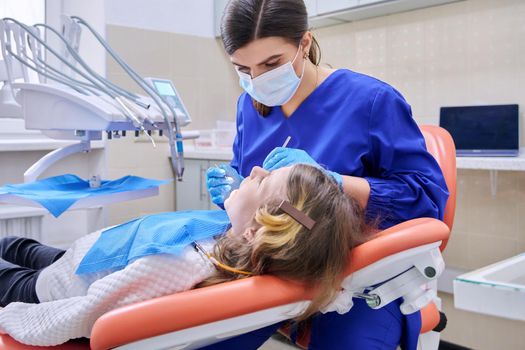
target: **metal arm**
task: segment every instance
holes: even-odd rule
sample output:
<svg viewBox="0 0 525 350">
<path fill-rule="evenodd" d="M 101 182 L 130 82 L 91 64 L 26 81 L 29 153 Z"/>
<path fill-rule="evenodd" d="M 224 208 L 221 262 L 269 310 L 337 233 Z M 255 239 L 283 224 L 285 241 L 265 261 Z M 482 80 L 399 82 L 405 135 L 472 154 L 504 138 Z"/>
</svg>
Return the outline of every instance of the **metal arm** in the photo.
<svg viewBox="0 0 525 350">
<path fill-rule="evenodd" d="M 179 124 L 177 120 L 175 111 L 171 109 L 167 103 L 165 103 L 162 97 L 156 90 L 149 86 L 140 75 L 139 75 L 121 59 L 118 55 L 96 31 L 85 21 L 82 18 L 75 16 L 70 17 L 86 27 L 106 50 L 124 70 L 155 102 L 161 111 L 166 125 L 173 168 L 176 172 L 178 181 L 182 181 L 182 178 L 184 170 L 184 165 L 182 137 Z M 164 106 L 168 106 L 172 115 L 175 128 L 175 136 L 171 126 L 168 115 L 165 110 Z"/>
</svg>

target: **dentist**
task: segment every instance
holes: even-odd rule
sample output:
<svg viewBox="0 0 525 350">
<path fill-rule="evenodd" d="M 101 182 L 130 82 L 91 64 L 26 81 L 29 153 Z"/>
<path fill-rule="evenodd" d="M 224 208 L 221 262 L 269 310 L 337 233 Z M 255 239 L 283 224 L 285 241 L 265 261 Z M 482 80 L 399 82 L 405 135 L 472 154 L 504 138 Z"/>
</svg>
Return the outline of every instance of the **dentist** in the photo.
<svg viewBox="0 0 525 350">
<path fill-rule="evenodd" d="M 312 164 L 323 168 L 332 175 L 345 193 L 357 199 L 371 223 L 383 229 L 416 217 L 432 217 L 442 219 L 448 194 L 444 178 L 436 161 L 426 150 L 424 139 L 412 116 L 411 108 L 399 92 L 389 85 L 377 79 L 346 69 L 331 69 L 319 66 L 321 49 L 308 28 L 307 12 L 303 0 L 230 0 L 224 12 L 221 29 L 223 44 L 239 77 L 240 85 L 246 91 L 238 98 L 237 113 L 237 133 L 233 148 L 233 159 L 230 165 L 210 168 L 207 173 L 207 184 L 213 202 L 220 206 L 254 166 L 262 164 L 265 169 L 272 170 L 295 163 Z M 403 349 L 416 349 L 421 320 L 419 312 L 406 316 L 399 311 L 400 299 L 378 310 L 370 309 L 362 299 L 354 299 L 354 307 L 347 313 L 342 315 L 335 312 L 317 315 L 311 319 L 312 327 L 309 349 L 396 349 L 400 344 Z M 256 349 L 279 328 L 277 324 L 212 345 L 205 349 Z M 288 137 L 292 138 L 287 148 L 279 147 Z"/>
</svg>

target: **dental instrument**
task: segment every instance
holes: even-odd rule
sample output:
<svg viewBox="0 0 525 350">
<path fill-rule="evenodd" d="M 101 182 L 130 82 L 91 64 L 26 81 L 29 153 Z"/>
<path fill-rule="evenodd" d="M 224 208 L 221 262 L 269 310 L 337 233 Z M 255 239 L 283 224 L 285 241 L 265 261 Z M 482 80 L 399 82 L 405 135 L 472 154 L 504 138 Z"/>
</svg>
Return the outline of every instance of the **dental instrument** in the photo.
<svg viewBox="0 0 525 350">
<path fill-rule="evenodd" d="M 286 148 L 288 144 L 291 139 L 291 136 L 288 136 L 285 141 L 283 145 L 281 146 L 284 148 Z"/>
<path fill-rule="evenodd" d="M 116 53 L 89 24 L 78 16 L 72 16 L 71 18 L 77 21 L 88 28 L 88 29 L 113 58 L 125 71 L 157 104 L 162 114 L 165 123 L 168 127 L 166 128 L 168 136 L 169 147 L 170 147 L 172 165 L 176 172 L 178 181 L 182 181 L 182 177 L 184 170 L 184 165 L 182 137 L 179 122 L 178 123 L 176 112 L 171 108 L 169 104 L 167 105 L 173 117 L 173 122 L 175 129 L 175 133 L 173 133 L 173 129 L 171 126 L 168 115 L 164 107 L 166 104 L 158 91 L 154 89 L 141 77 L 119 57 Z"/>
</svg>

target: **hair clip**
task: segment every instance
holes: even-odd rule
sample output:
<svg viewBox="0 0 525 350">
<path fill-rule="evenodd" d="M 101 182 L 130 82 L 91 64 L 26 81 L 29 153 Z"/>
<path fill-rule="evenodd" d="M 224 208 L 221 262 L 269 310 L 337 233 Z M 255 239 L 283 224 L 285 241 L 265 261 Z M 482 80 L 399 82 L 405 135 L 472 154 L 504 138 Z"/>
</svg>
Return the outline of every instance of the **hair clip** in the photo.
<svg viewBox="0 0 525 350">
<path fill-rule="evenodd" d="M 307 215 L 296 208 L 289 202 L 287 200 L 283 200 L 279 205 L 279 209 L 283 210 L 286 213 L 299 223 L 303 225 L 305 227 L 310 230 L 312 229 L 316 222 Z"/>
</svg>

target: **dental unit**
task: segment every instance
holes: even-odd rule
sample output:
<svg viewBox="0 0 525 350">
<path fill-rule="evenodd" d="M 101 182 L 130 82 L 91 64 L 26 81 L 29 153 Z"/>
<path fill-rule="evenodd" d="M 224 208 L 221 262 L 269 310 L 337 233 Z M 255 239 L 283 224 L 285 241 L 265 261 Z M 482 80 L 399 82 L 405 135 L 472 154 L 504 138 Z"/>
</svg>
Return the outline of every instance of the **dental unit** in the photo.
<svg viewBox="0 0 525 350">
<path fill-rule="evenodd" d="M 44 171 L 60 160 L 76 153 L 91 151 L 91 141 L 102 140 L 104 132 L 109 140 L 126 135 L 127 131 L 134 132 L 136 138 L 141 132 L 157 147 L 151 133 L 158 130 L 159 136 L 166 136 L 171 156 L 171 164 L 178 181 L 182 181 L 184 170 L 183 139 L 198 137 L 198 132 L 182 132 L 181 128 L 191 122 L 191 118 L 174 86 L 169 80 L 153 78 L 143 78 L 130 67 L 86 21 L 79 17 L 62 15 L 62 31 L 45 24 L 26 25 L 12 18 L 0 19 L 0 51 L 3 59 L 0 63 L 0 118 L 14 118 L 23 119 L 27 130 L 37 130 L 51 139 L 77 141 L 73 144 L 59 148 L 45 155 L 24 172 L 24 184 L 32 185 Z M 101 182 L 98 174 L 89 179 L 89 186 L 84 187 L 85 191 L 110 183 L 110 188 L 91 195 L 99 197 L 83 198 L 83 193 L 68 197 L 70 201 L 79 201 L 72 208 L 84 208 L 90 206 L 140 198 L 158 194 L 158 186 L 164 183 L 133 177 L 129 181 Z M 81 33 L 84 27 L 133 81 L 144 91 L 144 95 L 136 94 L 117 85 L 94 71 L 79 54 Z M 18 187 L 9 185 L 0 189 L 0 202 L 34 206 L 35 199 L 41 206 L 53 198 L 38 198 L 40 192 L 25 196 L 21 195 L 26 189 L 22 184 Z M 54 215 L 59 215 L 70 206 L 53 211 L 48 208 Z M 74 187 L 80 183 L 82 179 L 78 178 Z M 55 180 L 63 183 L 64 177 Z"/>
<path fill-rule="evenodd" d="M 103 132 L 107 132 L 108 138 L 125 136 L 126 131 L 143 132 L 156 147 L 155 142 L 150 135 L 155 130 L 167 137 L 171 156 L 171 162 L 178 180 L 182 180 L 184 169 L 183 139 L 195 137 L 195 133 L 183 135 L 181 128 L 192 120 L 170 81 L 164 81 L 169 91 L 164 86 L 162 91 L 158 91 L 157 80 L 151 78 L 147 80 L 138 75 L 107 43 L 86 21 L 79 17 L 62 16 L 63 26 L 61 32 L 45 24 L 26 25 L 12 18 L 0 19 L 0 42 L 3 59 L 0 63 L 0 81 L 4 82 L 0 95 L 0 118 L 24 118 L 26 129 L 35 129 L 54 139 L 76 140 L 81 142 L 51 152 L 28 169 L 24 175 L 25 182 L 32 182 L 53 163 L 73 153 L 90 151 L 90 141 L 102 139 Z M 86 28 L 132 80 L 145 92 L 145 97 L 123 89 L 95 72 L 79 54 L 80 38 L 82 27 Z M 51 46 L 44 36 L 59 42 L 63 53 Z M 38 80 L 31 78 L 36 73 Z M 60 64 L 52 63 L 52 59 Z"/>
</svg>

